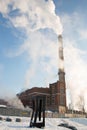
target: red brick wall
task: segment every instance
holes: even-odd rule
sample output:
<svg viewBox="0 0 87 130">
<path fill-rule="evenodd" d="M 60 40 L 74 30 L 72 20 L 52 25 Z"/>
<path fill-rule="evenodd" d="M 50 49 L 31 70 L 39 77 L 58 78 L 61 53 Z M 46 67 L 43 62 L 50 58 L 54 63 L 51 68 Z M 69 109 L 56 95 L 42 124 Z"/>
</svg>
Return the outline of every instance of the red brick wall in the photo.
<svg viewBox="0 0 87 130">
<path fill-rule="evenodd" d="M 59 105 L 62 105 L 66 107 L 66 99 L 65 84 L 64 83 L 60 83 L 59 81 L 55 83 L 49 85 L 49 88 L 40 88 L 36 87 L 29 89 L 24 92 L 23 91 L 20 95 L 19 93 L 18 96 L 21 100 L 23 102 L 24 106 L 27 106 L 32 107 L 32 97 L 36 95 L 45 95 L 46 97 L 46 109 L 54 110 L 58 110 Z M 61 104 L 62 100 L 61 96 L 62 97 L 64 97 L 64 103 Z M 61 89 L 63 86 L 64 90 Z"/>
</svg>

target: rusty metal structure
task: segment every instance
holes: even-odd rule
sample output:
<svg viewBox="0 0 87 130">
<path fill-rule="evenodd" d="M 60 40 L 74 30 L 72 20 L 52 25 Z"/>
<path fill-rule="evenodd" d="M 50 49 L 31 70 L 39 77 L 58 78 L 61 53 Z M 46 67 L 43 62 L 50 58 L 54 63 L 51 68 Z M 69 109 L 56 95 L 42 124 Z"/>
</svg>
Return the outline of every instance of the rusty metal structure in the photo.
<svg viewBox="0 0 87 130">
<path fill-rule="evenodd" d="M 33 109 L 30 123 L 30 127 L 36 127 L 40 128 L 45 127 L 45 101 L 46 97 L 44 96 L 35 96 L 31 98 L 33 99 L 32 100 L 33 108 L 32 106 Z M 38 118 L 38 122 L 37 120 Z"/>
</svg>

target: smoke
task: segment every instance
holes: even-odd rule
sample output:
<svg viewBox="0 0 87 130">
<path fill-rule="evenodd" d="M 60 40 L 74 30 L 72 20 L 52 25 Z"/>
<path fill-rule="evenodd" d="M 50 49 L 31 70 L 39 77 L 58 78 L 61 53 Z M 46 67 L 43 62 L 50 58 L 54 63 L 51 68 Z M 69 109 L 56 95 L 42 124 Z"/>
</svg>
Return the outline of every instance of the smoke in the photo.
<svg viewBox="0 0 87 130">
<path fill-rule="evenodd" d="M 8 102 L 8 106 L 9 105 L 16 108 L 23 109 L 24 109 L 24 107 L 22 103 L 18 98 L 19 97 L 13 97 L 15 98 L 10 98 L 4 99 Z"/>
<path fill-rule="evenodd" d="M 55 33 L 57 34 L 61 34 L 63 29 L 62 30 L 62 25 L 60 21 L 60 19 L 55 13 L 55 6 L 53 2 L 53 0 L 47 0 L 49 1 L 41 0 L 31 0 L 33 1 L 29 0 L 25 0 L 27 1 L 23 0 L 21 3 L 21 0 L 16 1 L 14 0 L 6 0 L 5 2 L 2 0 L 0 2 L 0 12 L 2 13 L 3 17 L 8 19 L 14 27 L 18 28 L 22 28 L 26 30 L 26 32 L 40 30 L 38 29 L 43 29 L 48 28 L 54 30 Z"/>
<path fill-rule="evenodd" d="M 53 0 L 30 0 L 16 0 L 6 0 L 5 2 L 2 0 L 0 2 L 0 13 L 2 14 L 3 18 L 7 20 L 7 22 L 8 26 L 13 27 L 19 30 L 19 31 L 23 31 L 26 35 L 26 37 L 23 44 L 17 49 L 15 53 L 12 49 L 12 51 L 8 51 L 8 53 L 6 53 L 7 56 L 12 57 L 18 56 L 27 51 L 29 59 L 29 63 L 31 62 L 33 63 L 29 65 L 29 68 L 26 73 L 24 86 L 29 87 L 31 80 L 33 85 L 33 83 L 32 76 L 34 79 L 38 67 L 40 68 L 43 67 L 44 72 L 47 74 L 53 70 L 51 69 L 58 68 L 56 63 L 54 66 L 55 60 L 57 61 L 56 53 L 57 55 L 57 39 L 54 45 L 54 38 L 50 38 L 54 36 L 51 36 L 54 35 L 56 33 L 57 35 L 62 33 L 63 30 L 61 22 L 59 17 L 55 12 L 55 6 Z M 49 61 L 50 66 L 45 62 L 48 60 L 45 60 L 46 58 L 50 60 Z M 46 34 L 46 30 L 50 30 L 47 32 L 51 35 Z M 46 81 L 49 81 L 49 78 L 46 78 Z M 42 73 L 40 69 L 38 71 Z M 40 64 L 37 63 L 39 62 Z M 49 77 L 48 75 L 47 77 Z M 43 80 L 42 78 L 41 80 Z M 51 51 L 48 51 L 49 50 Z M 36 84 L 37 86 L 37 83 Z M 32 85 L 31 86 L 32 88 Z"/>
<path fill-rule="evenodd" d="M 68 93 L 67 96 L 68 103 L 71 103 L 73 107 L 77 109 L 78 107 L 77 105 L 79 101 L 79 96 L 83 96 L 84 97 L 85 107 L 86 112 L 87 110 L 87 94 L 86 96 L 87 90 L 87 77 L 87 59 L 86 57 L 87 53 L 86 48 L 87 50 L 86 42 L 87 36 L 86 34 L 87 30 L 85 28 L 86 24 L 84 14 L 80 12 L 76 10 L 72 13 L 70 15 L 65 13 L 66 14 L 62 14 L 61 18 L 64 30 L 63 33 L 64 37 L 63 41 L 64 45 L 64 62 L 66 77 L 65 75 L 66 81 L 66 85 Z"/>
<path fill-rule="evenodd" d="M 48 86 L 50 80 L 51 77 L 52 80 L 53 73 L 50 74 L 50 76 L 49 75 L 50 71 L 51 73 L 53 68 L 54 70 L 58 68 L 57 65 L 56 61 L 58 61 L 56 55 L 58 53 L 57 44 L 57 40 L 56 40 L 54 45 L 54 40 L 51 36 L 47 36 L 47 37 L 43 34 L 42 34 L 39 32 L 36 33 L 34 33 L 30 35 L 30 39 L 29 42 L 31 43 L 26 42 L 24 46 L 25 46 L 26 50 L 27 51 L 29 56 L 29 60 L 31 59 L 32 62 L 31 63 L 29 68 L 26 73 L 25 80 L 26 78 L 25 83 L 25 87 L 28 87 L 30 84 L 31 82 L 31 86 L 30 86 L 31 88 L 34 84 L 39 86 L 43 86 L 42 85 L 43 80 L 47 80 L 45 81 L 48 82 L 48 84 L 44 84 Z M 38 85 L 37 82 L 38 80 L 40 84 Z M 48 61 L 49 63 L 49 64 L 47 63 Z M 46 74 L 47 76 L 44 75 Z M 32 78 L 33 76 L 33 80 Z M 39 76 L 39 80 L 38 78 Z M 35 82 L 36 80 L 36 84 Z M 54 73 L 55 75 L 55 72 Z"/>
<path fill-rule="evenodd" d="M 86 89 L 87 91 L 86 87 L 87 81 L 86 79 L 87 75 L 86 70 L 87 72 L 87 63 L 85 63 L 85 62 L 81 57 L 85 55 L 87 53 L 83 51 L 82 51 L 75 46 L 75 44 L 72 44 L 76 42 L 72 40 L 71 45 L 70 42 L 67 38 L 64 42 L 65 42 L 66 46 L 64 52 L 65 50 L 65 63 L 66 75 L 67 87 L 70 91 L 71 99 L 70 98 L 73 107 L 77 109 L 78 109 L 78 106 L 77 105 L 79 100 L 79 96 L 83 96 L 84 98 L 85 104 L 85 108 L 87 111 L 87 107 L 86 103 L 87 99 L 86 93 L 87 93 Z"/>
</svg>

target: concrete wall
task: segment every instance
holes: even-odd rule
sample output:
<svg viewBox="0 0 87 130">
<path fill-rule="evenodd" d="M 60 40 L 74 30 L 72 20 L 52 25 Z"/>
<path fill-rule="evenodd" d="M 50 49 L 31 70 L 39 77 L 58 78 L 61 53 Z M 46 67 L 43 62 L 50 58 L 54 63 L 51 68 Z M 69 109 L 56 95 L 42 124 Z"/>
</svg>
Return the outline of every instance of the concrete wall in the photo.
<svg viewBox="0 0 87 130">
<path fill-rule="evenodd" d="M 65 117 L 72 118 L 85 118 L 87 116 L 84 114 L 71 114 L 65 113 Z"/>
<path fill-rule="evenodd" d="M 18 109 L 14 108 L 2 107 L 0 107 L 0 115 L 4 115 L 13 116 L 30 116 L 30 112 L 25 110 Z"/>
<path fill-rule="evenodd" d="M 86 114 L 70 114 L 66 113 L 64 114 L 60 114 L 56 112 L 55 113 L 51 112 L 46 112 L 45 115 L 47 118 L 86 118 L 87 117 Z"/>
</svg>

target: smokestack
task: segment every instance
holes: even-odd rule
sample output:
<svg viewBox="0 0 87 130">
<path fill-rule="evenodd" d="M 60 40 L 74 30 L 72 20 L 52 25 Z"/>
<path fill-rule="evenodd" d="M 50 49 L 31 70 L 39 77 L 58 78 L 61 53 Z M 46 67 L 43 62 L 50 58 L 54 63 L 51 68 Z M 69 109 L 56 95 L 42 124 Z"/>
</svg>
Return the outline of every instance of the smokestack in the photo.
<svg viewBox="0 0 87 130">
<path fill-rule="evenodd" d="M 63 40 L 62 35 L 59 35 L 58 37 L 58 41 L 59 45 L 58 43 L 59 47 L 58 49 L 59 57 L 59 74 L 58 72 L 59 76 L 59 81 L 61 82 L 65 82 L 65 77 L 64 66 L 64 62 L 63 49 Z"/>
</svg>

